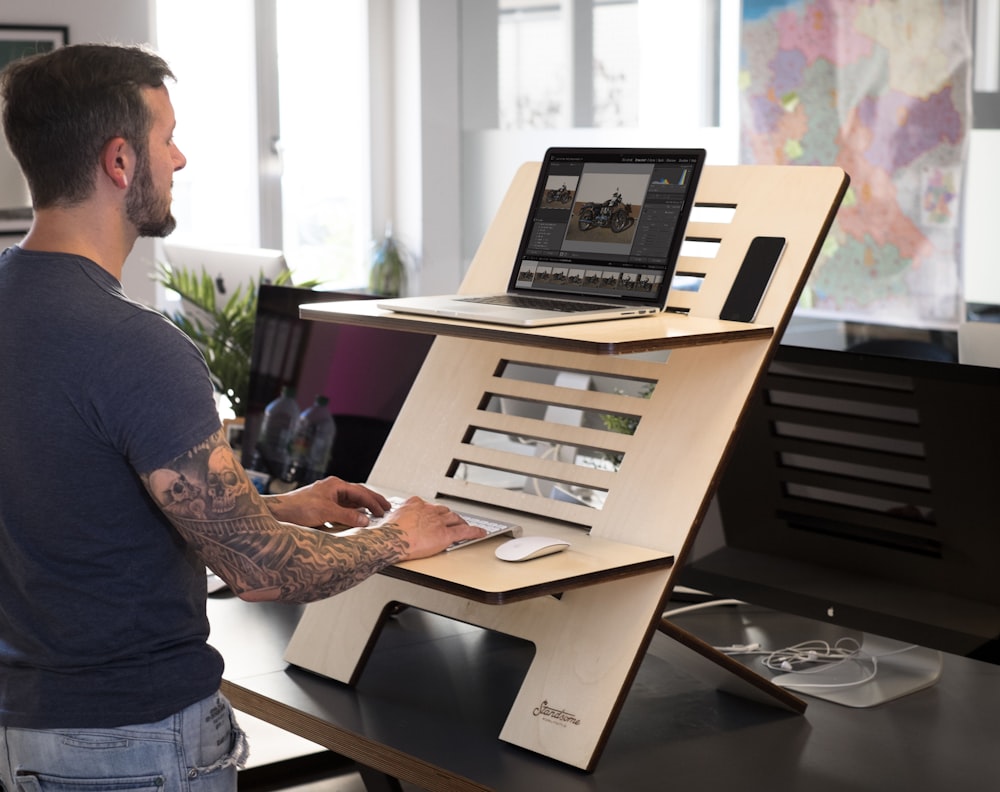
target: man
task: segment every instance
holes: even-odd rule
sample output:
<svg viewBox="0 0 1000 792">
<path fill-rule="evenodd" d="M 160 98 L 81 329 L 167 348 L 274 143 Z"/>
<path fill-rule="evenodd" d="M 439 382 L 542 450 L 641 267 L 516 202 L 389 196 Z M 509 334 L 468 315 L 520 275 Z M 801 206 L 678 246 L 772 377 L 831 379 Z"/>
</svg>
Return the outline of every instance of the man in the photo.
<svg viewBox="0 0 1000 792">
<path fill-rule="evenodd" d="M 213 790 L 235 790 L 236 767 L 245 759 L 245 741 L 218 691 L 223 661 L 207 643 L 205 563 L 243 599 L 303 602 L 334 595 L 393 563 L 437 553 L 454 541 L 482 534 L 446 508 L 412 498 L 387 526 L 339 537 L 308 528 L 331 521 L 359 528 L 390 506 L 383 496 L 331 477 L 282 497 L 260 497 L 224 440 L 205 363 L 197 349 L 162 316 L 127 299 L 119 285 L 123 265 L 138 236 L 166 236 L 176 225 L 170 211 L 172 174 L 186 164 L 173 139 L 174 114 L 164 80 L 173 76 L 162 59 L 140 48 L 80 44 L 12 63 L 0 77 L 4 131 L 28 181 L 35 212 L 25 240 L 0 254 L 0 680 L 0 789 L 45 788 L 46 778 L 90 788 L 153 788 Z"/>
</svg>

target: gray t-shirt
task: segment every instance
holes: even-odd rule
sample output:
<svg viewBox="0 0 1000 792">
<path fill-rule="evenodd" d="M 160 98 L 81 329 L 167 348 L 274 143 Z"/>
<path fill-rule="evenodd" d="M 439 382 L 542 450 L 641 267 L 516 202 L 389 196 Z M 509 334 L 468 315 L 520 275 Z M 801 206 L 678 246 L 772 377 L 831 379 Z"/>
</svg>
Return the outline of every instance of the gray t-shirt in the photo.
<svg viewBox="0 0 1000 792">
<path fill-rule="evenodd" d="M 90 260 L 78 256 L 35 252 L 12 247 L 0 254 L 0 725 L 34 728 L 114 726 L 157 721 L 218 690 L 222 659 L 209 645 L 204 567 L 149 497 L 139 478 L 185 452 L 220 428 L 210 380 L 201 352 L 163 316 L 126 298 L 117 280 Z"/>
</svg>

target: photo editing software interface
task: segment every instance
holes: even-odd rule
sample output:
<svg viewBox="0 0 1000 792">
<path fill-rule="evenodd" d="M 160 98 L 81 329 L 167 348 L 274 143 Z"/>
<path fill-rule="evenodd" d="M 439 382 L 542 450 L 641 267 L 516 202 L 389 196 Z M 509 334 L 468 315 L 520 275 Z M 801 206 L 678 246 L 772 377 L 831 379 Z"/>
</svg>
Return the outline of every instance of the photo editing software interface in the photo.
<svg viewBox="0 0 1000 792">
<path fill-rule="evenodd" d="M 531 211 L 530 229 L 523 246 L 511 288 L 520 291 L 571 291 L 585 296 L 615 298 L 626 295 L 633 298 L 647 296 L 651 304 L 659 302 L 664 290 L 668 288 L 691 200 L 690 193 L 698 180 L 699 154 L 676 152 L 650 156 L 608 151 L 605 161 L 576 153 L 550 153 Z"/>
</svg>

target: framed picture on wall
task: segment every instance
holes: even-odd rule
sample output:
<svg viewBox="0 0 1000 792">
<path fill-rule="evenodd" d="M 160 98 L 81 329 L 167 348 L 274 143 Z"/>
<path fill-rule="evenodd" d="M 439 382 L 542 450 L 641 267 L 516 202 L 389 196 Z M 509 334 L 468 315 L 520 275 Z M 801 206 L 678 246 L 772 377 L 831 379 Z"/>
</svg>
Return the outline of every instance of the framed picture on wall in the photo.
<svg viewBox="0 0 1000 792">
<path fill-rule="evenodd" d="M 31 220 L 30 197 L 27 185 L 14 158 L 10 152 L 2 135 L 0 135 L 0 233 L 22 233 L 27 230 Z M 0 23 L 0 69 L 11 62 L 27 55 L 51 51 L 68 43 L 68 26 L 46 26 L 8 25 Z"/>
<path fill-rule="evenodd" d="M 12 61 L 27 55 L 50 51 L 68 43 L 68 26 L 42 26 L 8 25 L 0 23 L 0 68 Z"/>
</svg>

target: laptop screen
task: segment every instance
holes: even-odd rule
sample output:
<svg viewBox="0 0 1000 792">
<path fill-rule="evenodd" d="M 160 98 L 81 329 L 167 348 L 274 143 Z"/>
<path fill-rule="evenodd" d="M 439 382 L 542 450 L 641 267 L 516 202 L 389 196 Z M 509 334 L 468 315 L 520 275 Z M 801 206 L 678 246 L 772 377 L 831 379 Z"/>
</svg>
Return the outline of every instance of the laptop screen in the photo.
<svg viewBox="0 0 1000 792">
<path fill-rule="evenodd" d="M 705 156 L 702 149 L 580 149 L 552 148 L 546 152 L 509 286 L 511 292 L 569 296 L 664 306 Z"/>
</svg>

